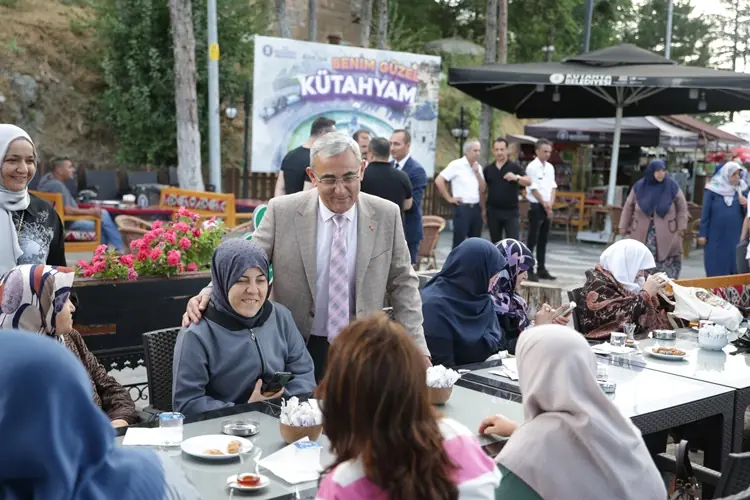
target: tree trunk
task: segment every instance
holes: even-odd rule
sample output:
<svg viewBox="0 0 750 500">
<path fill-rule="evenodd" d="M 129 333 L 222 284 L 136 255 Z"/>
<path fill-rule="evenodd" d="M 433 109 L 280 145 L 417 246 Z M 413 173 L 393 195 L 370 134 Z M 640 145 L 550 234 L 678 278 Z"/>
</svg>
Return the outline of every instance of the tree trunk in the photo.
<svg viewBox="0 0 750 500">
<path fill-rule="evenodd" d="M 314 42 L 317 41 L 317 0 L 308 0 L 308 41 Z"/>
<path fill-rule="evenodd" d="M 201 141 L 198 120 L 198 112 L 196 82 L 197 74 L 195 62 L 195 41 L 191 0 L 169 0 L 169 5 L 174 50 L 175 98 L 177 134 L 178 168 L 178 179 L 181 188 L 200 191 L 204 191 L 201 163 Z"/>
<path fill-rule="evenodd" d="M 485 43 L 485 53 L 484 62 L 487 64 L 496 62 L 497 38 L 498 4 L 498 0 L 488 0 L 486 20 Z M 481 110 L 479 140 L 480 140 L 481 150 L 480 162 L 484 164 L 489 156 L 489 147 L 491 143 L 492 123 L 493 108 L 486 104 L 482 104 Z"/>
<path fill-rule="evenodd" d="M 507 64 L 508 50 L 508 0 L 498 0 L 498 39 L 497 62 L 501 64 Z"/>
<path fill-rule="evenodd" d="M 372 20 L 373 6 L 373 0 L 363 0 L 362 3 L 360 19 L 361 30 L 360 35 L 360 47 L 369 48 L 370 41 Z"/>
<path fill-rule="evenodd" d="M 388 43 L 388 26 L 389 22 L 388 15 L 388 0 L 378 0 L 378 25 L 376 45 L 378 49 L 384 50 L 389 48 Z"/>
<path fill-rule="evenodd" d="M 286 0 L 275 0 L 275 13 L 278 24 L 279 34 L 280 38 L 291 38 L 291 34 L 290 30 L 289 21 L 286 10 Z"/>
</svg>

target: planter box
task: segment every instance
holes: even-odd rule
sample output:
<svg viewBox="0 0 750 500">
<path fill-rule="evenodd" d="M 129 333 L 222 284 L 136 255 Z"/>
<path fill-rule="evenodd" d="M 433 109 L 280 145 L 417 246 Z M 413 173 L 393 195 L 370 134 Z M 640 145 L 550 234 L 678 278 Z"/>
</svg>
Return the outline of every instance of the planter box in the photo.
<svg viewBox="0 0 750 500">
<path fill-rule="evenodd" d="M 108 370 L 113 367 L 120 369 L 128 365 L 135 368 L 143 358 L 142 334 L 150 331 L 179 326 L 188 301 L 210 282 L 210 272 L 204 271 L 182 274 L 168 278 L 158 277 L 141 279 L 133 281 L 76 278 L 73 288 L 79 302 L 73 325 L 83 336 L 89 348 Z"/>
</svg>

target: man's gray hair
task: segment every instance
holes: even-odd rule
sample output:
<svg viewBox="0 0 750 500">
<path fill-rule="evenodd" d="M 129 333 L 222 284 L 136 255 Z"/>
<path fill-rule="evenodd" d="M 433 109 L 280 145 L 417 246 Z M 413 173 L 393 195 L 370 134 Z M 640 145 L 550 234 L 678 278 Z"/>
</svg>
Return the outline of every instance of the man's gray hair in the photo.
<svg viewBox="0 0 750 500">
<path fill-rule="evenodd" d="M 466 153 L 470 151 L 475 144 L 479 144 L 481 147 L 481 142 L 477 139 L 472 139 L 474 138 L 467 140 L 464 144 L 463 148 L 463 152 Z"/>
<path fill-rule="evenodd" d="M 310 164 L 311 166 L 316 155 L 321 155 L 325 158 L 338 155 L 350 149 L 357 160 L 362 158 L 361 152 L 358 143 L 350 136 L 341 132 L 332 132 L 322 136 L 315 140 L 310 149 Z"/>
</svg>

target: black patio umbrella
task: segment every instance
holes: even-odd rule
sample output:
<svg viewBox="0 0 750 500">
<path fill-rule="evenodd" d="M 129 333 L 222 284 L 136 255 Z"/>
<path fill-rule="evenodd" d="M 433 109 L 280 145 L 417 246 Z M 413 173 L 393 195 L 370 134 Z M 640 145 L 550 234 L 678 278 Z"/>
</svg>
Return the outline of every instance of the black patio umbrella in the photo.
<svg viewBox="0 0 750 500">
<path fill-rule="evenodd" d="M 624 44 L 567 58 L 561 62 L 504 65 L 494 64 L 463 68 L 451 68 L 447 79 L 450 85 L 491 106 L 515 114 L 521 118 L 563 118 L 616 117 L 608 197 L 608 204 L 613 204 L 614 198 L 622 116 L 651 116 L 745 110 L 750 108 L 750 74 L 680 65 L 659 55 L 630 44 Z"/>
</svg>

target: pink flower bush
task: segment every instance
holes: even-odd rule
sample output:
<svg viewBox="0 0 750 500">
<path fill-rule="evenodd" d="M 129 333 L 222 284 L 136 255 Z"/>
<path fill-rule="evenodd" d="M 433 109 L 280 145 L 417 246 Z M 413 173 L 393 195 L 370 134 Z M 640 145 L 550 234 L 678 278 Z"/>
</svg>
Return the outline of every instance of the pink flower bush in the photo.
<svg viewBox="0 0 750 500">
<path fill-rule="evenodd" d="M 121 256 L 102 245 L 97 248 L 91 261 L 78 261 L 77 274 L 84 277 L 134 280 L 144 276 L 171 276 L 185 271 L 192 272 L 209 269 L 213 252 L 220 242 L 226 230 L 223 224 L 214 217 L 206 223 L 200 224 L 198 215 L 181 206 L 171 223 L 157 221 L 152 225 L 152 229 L 141 238 L 130 243 L 131 254 Z"/>
</svg>

